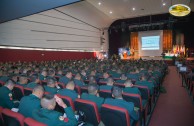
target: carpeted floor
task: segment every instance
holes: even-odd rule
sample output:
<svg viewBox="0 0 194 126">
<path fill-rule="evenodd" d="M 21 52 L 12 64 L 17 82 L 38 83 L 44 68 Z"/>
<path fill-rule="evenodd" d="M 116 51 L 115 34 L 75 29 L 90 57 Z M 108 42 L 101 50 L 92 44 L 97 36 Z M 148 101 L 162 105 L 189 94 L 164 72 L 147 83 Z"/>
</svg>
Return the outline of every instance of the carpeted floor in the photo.
<svg viewBox="0 0 194 126">
<path fill-rule="evenodd" d="M 161 93 L 158 99 L 157 103 L 150 121 L 149 126 L 194 126 L 194 106 L 188 94 L 186 89 L 183 87 L 181 87 L 182 81 L 181 83 L 181 78 L 178 74 L 175 67 L 173 66 L 169 66 L 169 72 L 164 81 L 163 84 L 167 91 L 167 93 L 163 94 Z"/>
</svg>

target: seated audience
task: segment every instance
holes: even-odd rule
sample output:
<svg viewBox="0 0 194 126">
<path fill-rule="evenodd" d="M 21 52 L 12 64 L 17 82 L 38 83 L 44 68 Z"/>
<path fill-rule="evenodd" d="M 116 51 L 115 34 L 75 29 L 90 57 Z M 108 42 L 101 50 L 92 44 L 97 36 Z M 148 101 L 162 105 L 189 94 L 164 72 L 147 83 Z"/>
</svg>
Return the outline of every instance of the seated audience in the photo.
<svg viewBox="0 0 194 126">
<path fill-rule="evenodd" d="M 67 84 L 72 78 L 72 71 L 71 73 L 70 71 L 66 73 L 66 75 L 60 78 L 59 81 L 60 82 L 64 84 Z"/>
<path fill-rule="evenodd" d="M 82 99 L 88 100 L 97 103 L 95 104 L 97 105 L 99 112 L 104 101 L 104 98 L 99 97 L 98 92 L 98 86 L 95 84 L 89 84 L 88 87 L 88 94 L 86 93 L 82 93 L 81 98 Z"/>
<path fill-rule="evenodd" d="M 33 88 L 33 93 L 28 96 L 24 96 L 21 100 L 19 106 L 19 113 L 20 113 L 26 117 L 31 117 L 32 119 L 32 112 L 36 109 L 40 109 L 41 107 L 40 103 L 40 99 L 41 99 L 44 93 L 44 88 L 42 86 L 38 85 L 39 86 L 35 86 L 34 90 Z"/>
<path fill-rule="evenodd" d="M 9 79 L 2 88 L 1 86 L 0 89 L 0 106 L 3 106 L 1 107 L 10 109 L 14 108 L 17 108 L 19 104 L 18 102 L 13 101 L 12 95 L 12 91 L 14 87 L 15 84 L 14 81 L 13 81 Z"/>
<path fill-rule="evenodd" d="M 74 80 L 75 85 L 80 86 L 81 87 L 86 85 L 81 79 L 81 77 L 79 73 L 75 75 Z"/>
<path fill-rule="evenodd" d="M 74 102 L 75 100 L 76 99 L 81 97 L 76 93 L 75 89 L 74 91 L 75 85 L 73 81 L 69 81 L 68 84 L 67 84 L 65 89 L 58 90 L 60 91 L 57 93 L 63 96 L 67 96 L 70 97 Z"/>
<path fill-rule="evenodd" d="M 139 115 L 138 112 L 134 111 L 134 103 L 125 101 L 124 99 L 123 101 L 122 94 L 122 89 L 118 87 L 113 87 L 112 93 L 112 97 L 116 98 L 115 99 L 109 98 L 105 99 L 104 105 L 105 104 L 107 104 L 120 107 L 122 108 L 126 108 L 124 109 L 128 110 L 130 118 L 130 122 L 132 126 L 135 126 L 136 121 L 140 120 L 139 119 Z"/>
<path fill-rule="evenodd" d="M 110 92 L 113 86 L 114 82 L 113 78 L 109 77 L 107 80 L 107 84 L 106 85 L 102 85 L 100 86 L 100 90 L 110 90 Z"/>
<path fill-rule="evenodd" d="M 124 84 L 125 85 L 125 89 L 124 87 L 123 92 L 127 93 L 138 94 L 141 96 L 141 93 L 137 87 L 133 87 L 133 85 L 131 81 L 132 80 L 127 79 L 129 80 L 126 80 Z"/>
<path fill-rule="evenodd" d="M 36 87 L 40 82 L 39 76 L 35 74 L 31 76 L 31 82 L 26 85 L 27 88 L 32 88 L 32 89 Z"/>
<path fill-rule="evenodd" d="M 47 80 L 47 85 L 44 86 L 45 92 L 48 92 L 52 94 L 56 94 L 58 90 L 56 87 L 57 83 L 55 79 L 56 78 L 50 78 L 48 79 Z"/>
<path fill-rule="evenodd" d="M 21 75 L 19 78 L 19 82 L 16 83 L 17 85 L 25 87 L 27 85 L 28 81 L 28 79 L 26 75 Z"/>
<path fill-rule="evenodd" d="M 45 95 L 41 100 L 41 104 L 42 108 L 40 109 L 35 110 L 32 114 L 34 119 L 38 121 L 47 125 L 48 126 L 77 126 L 77 121 L 75 117 L 75 115 L 71 107 L 67 107 L 67 106 L 60 98 L 56 96 L 54 97 L 51 95 Z M 54 110 L 56 103 L 60 106 L 64 108 L 65 114 L 60 113 Z"/>
</svg>

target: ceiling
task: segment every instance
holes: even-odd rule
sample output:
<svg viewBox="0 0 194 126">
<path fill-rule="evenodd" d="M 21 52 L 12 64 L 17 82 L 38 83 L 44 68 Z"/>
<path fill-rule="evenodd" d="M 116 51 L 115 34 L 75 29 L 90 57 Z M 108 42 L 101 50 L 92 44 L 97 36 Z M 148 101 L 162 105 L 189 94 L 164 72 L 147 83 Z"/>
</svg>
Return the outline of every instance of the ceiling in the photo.
<svg viewBox="0 0 194 126">
<path fill-rule="evenodd" d="M 23 17 L 27 16 L 44 11 L 54 8 L 58 7 L 63 6 L 77 2 L 81 1 L 79 0 L 1 0 L 0 9 L 0 23 L 1 23 L 12 20 Z"/>
<path fill-rule="evenodd" d="M 113 20 L 128 18 L 144 16 L 149 15 L 159 14 L 168 13 L 168 11 L 169 7 L 173 4 L 185 4 L 190 6 L 192 11 L 194 11 L 194 0 L 85 0 L 101 11 L 108 16 Z M 99 6 L 99 1 L 102 4 L 100 5 Z M 166 3 L 165 4 L 165 5 L 162 4 Z M 112 14 L 110 12 L 111 10 Z M 132 9 L 134 8 L 135 10 Z"/>
</svg>

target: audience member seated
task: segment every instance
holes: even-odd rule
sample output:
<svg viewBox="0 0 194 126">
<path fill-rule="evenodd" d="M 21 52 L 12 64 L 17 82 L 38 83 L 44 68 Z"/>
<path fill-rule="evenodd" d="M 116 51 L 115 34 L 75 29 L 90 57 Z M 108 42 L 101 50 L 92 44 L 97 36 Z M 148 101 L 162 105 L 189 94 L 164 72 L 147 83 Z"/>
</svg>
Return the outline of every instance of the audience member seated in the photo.
<svg viewBox="0 0 194 126">
<path fill-rule="evenodd" d="M 47 71 L 45 70 L 43 70 L 39 76 L 39 78 L 41 81 L 46 80 L 47 76 Z"/>
<path fill-rule="evenodd" d="M 85 70 L 81 70 L 81 77 L 83 81 L 87 80 L 87 78 Z"/>
<path fill-rule="evenodd" d="M 77 73 L 74 78 L 74 81 L 75 85 L 80 86 L 81 87 L 86 85 L 81 79 L 81 75 L 78 73 Z"/>
<path fill-rule="evenodd" d="M 98 107 L 99 112 L 101 108 L 101 107 L 104 102 L 104 99 L 100 97 L 99 98 L 98 91 L 98 85 L 94 84 L 89 84 L 88 87 L 88 95 L 87 93 L 83 93 L 81 96 L 81 99 L 89 100 L 90 101 L 95 102 Z"/>
<path fill-rule="evenodd" d="M 41 104 L 42 108 L 37 110 L 33 111 L 33 118 L 38 121 L 47 125 L 48 126 L 75 126 L 77 125 L 77 121 L 75 117 L 75 115 L 71 107 L 67 107 L 67 105 L 63 102 L 61 98 L 57 97 L 58 96 L 53 97 L 53 95 L 45 95 L 41 100 Z M 63 114 L 56 111 L 54 109 L 56 105 L 56 103 L 60 106 L 64 108 L 65 113 L 66 112 L 63 116 Z"/>
<path fill-rule="evenodd" d="M 72 72 L 68 71 L 65 76 L 61 77 L 59 80 L 59 82 L 66 84 L 72 79 Z"/>
<path fill-rule="evenodd" d="M 54 79 L 56 78 L 50 78 L 48 79 L 47 80 L 47 84 L 48 85 L 44 86 L 45 92 L 48 92 L 52 94 L 56 94 L 58 90 L 56 87 L 57 83 L 58 82 Z"/>
<path fill-rule="evenodd" d="M 107 78 L 108 80 L 109 76 L 108 72 L 104 72 L 103 75 L 103 79 L 99 79 L 101 80 L 98 82 L 107 83 Z"/>
<path fill-rule="evenodd" d="M 110 92 L 113 86 L 114 82 L 113 78 L 109 77 L 107 80 L 107 84 L 106 85 L 102 85 L 100 86 L 100 90 L 110 90 Z"/>
<path fill-rule="evenodd" d="M 18 78 L 17 74 L 12 74 L 10 77 L 10 79 L 14 81 L 16 84 L 18 80 Z"/>
<path fill-rule="evenodd" d="M 10 109 L 14 108 L 17 108 L 19 104 L 19 102 L 15 101 L 13 101 L 12 95 L 12 91 L 14 87 L 15 82 L 9 79 L 2 88 L 1 86 L 0 89 L 0 106 L 3 106 L 1 107 Z"/>
<path fill-rule="evenodd" d="M 32 75 L 30 79 L 31 79 L 31 82 L 26 85 L 27 88 L 31 88 L 32 89 L 36 87 L 40 82 L 39 76 L 35 74 L 33 75 Z"/>
<path fill-rule="evenodd" d="M 124 84 L 125 86 L 125 88 L 123 90 L 124 93 L 126 93 L 139 94 L 141 97 L 141 93 L 137 87 L 133 87 L 133 85 L 131 81 L 132 80 L 127 79 L 129 80 L 126 80 Z"/>
<path fill-rule="evenodd" d="M 28 117 L 32 118 L 32 112 L 36 109 L 40 109 L 41 107 L 40 103 L 40 99 L 41 99 L 44 93 L 44 88 L 42 86 L 38 85 L 33 89 L 33 93 L 28 96 L 24 96 L 21 100 L 19 106 L 19 113 L 20 113 L 26 117 Z"/>
<path fill-rule="evenodd" d="M 107 104 L 119 107 L 124 108 L 127 110 L 128 110 L 129 113 L 131 126 L 135 126 L 136 122 L 139 120 L 139 116 L 138 111 L 137 113 L 134 109 L 134 103 L 125 101 L 124 99 L 123 101 L 122 94 L 122 89 L 118 87 L 113 87 L 112 93 L 112 97 L 116 98 L 114 99 L 109 98 L 105 99 L 104 105 L 105 104 Z"/>
<path fill-rule="evenodd" d="M 6 82 L 9 78 L 7 72 L 7 71 L 0 70 L 0 81 Z"/>
<path fill-rule="evenodd" d="M 58 71 L 56 75 L 56 76 L 60 77 L 64 76 L 61 74 L 63 74 L 62 70 L 58 70 Z"/>
<path fill-rule="evenodd" d="M 116 83 L 123 84 L 124 84 L 124 83 L 127 79 L 128 78 L 124 75 L 126 74 L 122 74 L 120 78 L 120 80 L 116 80 Z"/>
<path fill-rule="evenodd" d="M 74 91 L 75 85 L 73 81 L 69 81 L 68 84 L 67 84 L 65 89 L 58 90 L 60 91 L 57 93 L 63 96 L 68 96 L 74 101 L 76 101 L 74 100 L 81 97 L 76 93 L 75 89 Z"/>
<path fill-rule="evenodd" d="M 20 75 L 19 80 L 20 81 L 15 84 L 25 87 L 27 85 L 28 81 L 28 79 L 26 75 Z"/>
<path fill-rule="evenodd" d="M 48 71 L 48 74 L 47 79 L 52 78 L 56 77 L 55 76 L 55 71 L 52 69 Z"/>
</svg>

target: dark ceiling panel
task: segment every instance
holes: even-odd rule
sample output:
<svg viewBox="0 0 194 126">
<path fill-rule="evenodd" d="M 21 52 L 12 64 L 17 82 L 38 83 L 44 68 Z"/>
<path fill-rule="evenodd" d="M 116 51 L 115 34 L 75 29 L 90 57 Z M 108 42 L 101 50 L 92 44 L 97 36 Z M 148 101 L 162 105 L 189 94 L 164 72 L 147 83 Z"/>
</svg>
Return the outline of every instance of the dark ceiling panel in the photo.
<svg viewBox="0 0 194 126">
<path fill-rule="evenodd" d="M 1 0 L 0 3 L 0 23 L 1 23 L 12 20 L 23 17 L 27 16 L 44 11 L 58 7 L 63 6 L 77 2 L 81 1 L 83 0 Z"/>
</svg>

